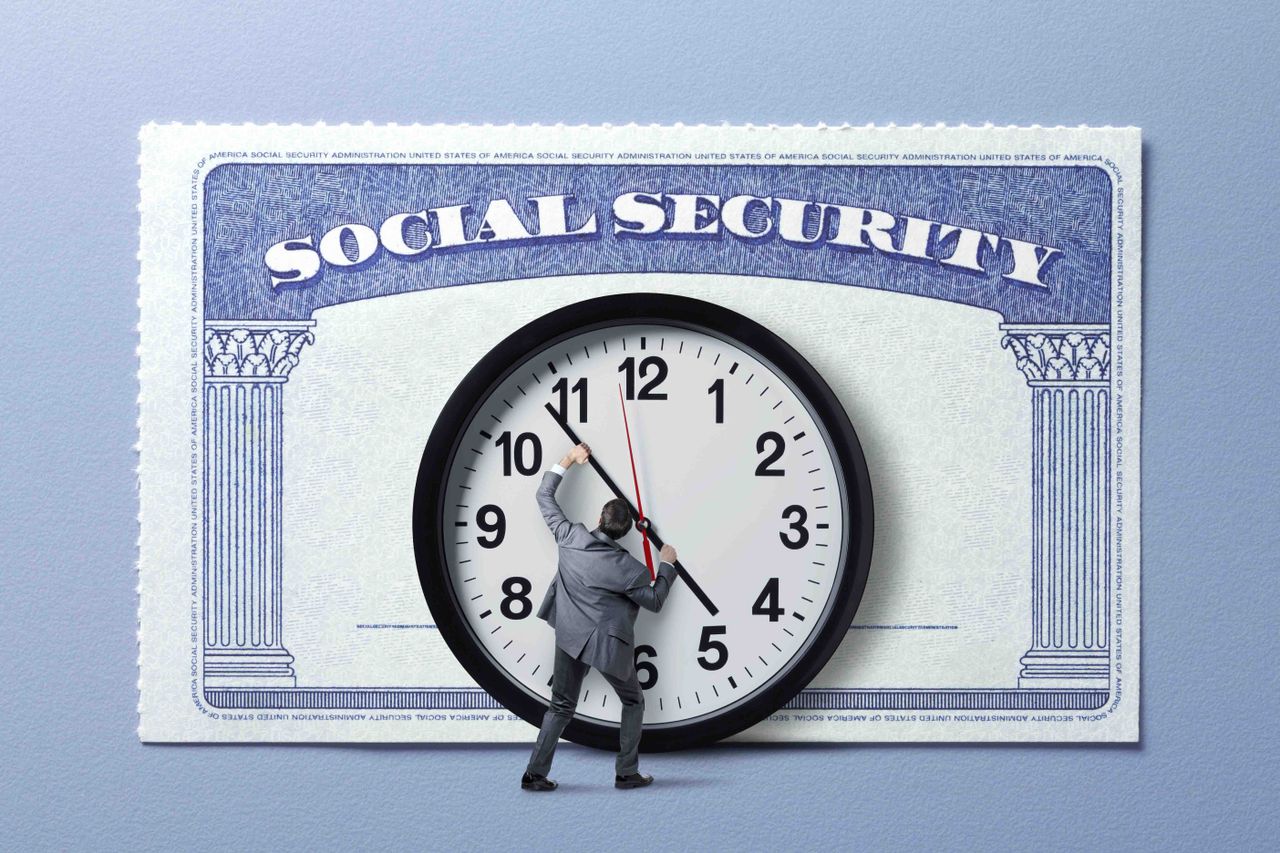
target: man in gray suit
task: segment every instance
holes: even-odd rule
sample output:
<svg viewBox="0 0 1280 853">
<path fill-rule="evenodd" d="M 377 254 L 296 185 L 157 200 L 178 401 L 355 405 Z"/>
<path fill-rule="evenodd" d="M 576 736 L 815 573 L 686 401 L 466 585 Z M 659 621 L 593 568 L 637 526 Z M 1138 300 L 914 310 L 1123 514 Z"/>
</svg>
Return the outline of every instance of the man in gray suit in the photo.
<svg viewBox="0 0 1280 853">
<path fill-rule="evenodd" d="M 537 493 L 538 506 L 558 546 L 559 568 L 537 614 L 555 629 L 556 645 L 551 701 L 521 783 L 524 790 L 553 791 L 557 784 L 547 778 L 558 739 L 573 717 L 583 679 L 591 667 L 598 669 L 615 691 L 621 703 L 620 746 L 615 769 L 615 788 L 637 788 L 652 784 L 652 777 L 638 773 L 638 758 L 645 702 L 634 665 L 634 623 L 640 607 L 656 612 L 661 609 L 675 577 L 676 550 L 667 544 L 660 551 L 661 566 L 652 582 L 648 568 L 616 543 L 633 525 L 627 503 L 617 498 L 604 505 L 595 531 L 567 519 L 554 496 L 567 470 L 575 464 L 586 464 L 591 449 L 580 443 L 544 476 Z"/>
</svg>

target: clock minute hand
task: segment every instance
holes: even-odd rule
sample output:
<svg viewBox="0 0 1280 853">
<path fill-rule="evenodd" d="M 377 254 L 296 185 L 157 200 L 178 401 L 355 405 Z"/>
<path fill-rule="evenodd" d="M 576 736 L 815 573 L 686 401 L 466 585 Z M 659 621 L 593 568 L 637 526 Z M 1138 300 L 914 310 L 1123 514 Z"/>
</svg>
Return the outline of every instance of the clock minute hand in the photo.
<svg viewBox="0 0 1280 853">
<path fill-rule="evenodd" d="M 678 559 L 674 566 L 679 576 L 712 616 L 718 615 L 719 610 L 680 562 Z M 639 518 L 639 512 L 600 464 L 593 453 L 588 458 L 588 462 L 612 493 L 624 502 L 634 517 Z M 551 404 L 547 403 L 545 407 L 551 416 L 575 445 L 583 443 L 575 431 Z M 665 544 L 654 528 L 651 519 L 645 519 L 648 537 L 661 549 Z"/>
</svg>

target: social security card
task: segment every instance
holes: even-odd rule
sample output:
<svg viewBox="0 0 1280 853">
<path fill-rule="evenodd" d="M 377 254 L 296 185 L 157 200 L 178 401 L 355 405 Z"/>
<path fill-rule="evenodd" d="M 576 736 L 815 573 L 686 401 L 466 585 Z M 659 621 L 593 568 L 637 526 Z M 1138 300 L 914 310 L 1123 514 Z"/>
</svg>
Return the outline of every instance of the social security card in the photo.
<svg viewBox="0 0 1280 853">
<path fill-rule="evenodd" d="M 452 398 L 502 399 L 465 383 L 493 352 L 509 353 L 512 372 L 537 353 L 516 334 L 591 302 L 646 295 L 656 304 L 708 304 L 783 341 L 829 391 L 855 431 L 875 508 L 869 571 L 854 615 L 820 671 L 738 740 L 770 741 L 1130 741 L 1138 738 L 1140 634 L 1141 162 L 1136 129 L 760 127 L 148 126 L 140 134 L 140 736 L 147 741 L 529 741 L 534 729 L 478 682 L 441 627 L 468 619 L 465 603 L 434 614 L 425 599 L 414 533 L 415 491 L 431 434 L 450 429 Z M 737 669 L 757 635 L 763 663 L 784 637 L 831 619 L 820 606 L 802 628 L 804 579 L 772 564 L 816 552 L 850 516 L 823 522 L 818 498 L 753 498 L 806 473 L 841 438 L 817 412 L 811 437 L 734 411 L 808 387 L 771 355 L 740 345 L 742 368 L 707 384 L 693 341 L 741 341 L 709 318 L 698 333 L 635 335 L 626 354 L 581 323 L 583 357 L 510 376 L 511 395 L 538 395 L 528 412 L 485 432 L 484 463 L 448 481 L 497 490 L 447 523 L 474 554 L 502 643 L 476 640 L 475 653 L 515 672 L 519 643 L 533 666 L 553 649 L 554 631 L 531 615 L 555 573 L 556 551 L 533 502 L 537 481 L 570 444 L 541 408 L 559 406 L 611 470 L 632 495 L 617 394 L 642 461 L 633 486 L 707 597 L 736 602 L 715 619 L 680 580 L 669 613 L 642 616 L 636 642 L 689 628 L 688 647 L 654 647 L 647 721 L 678 720 L 695 693 L 709 716 Z M 591 526 L 606 487 L 586 472 L 563 486 L 565 511 Z M 512 679 L 545 701 L 540 675 Z M 643 561 L 643 538 L 635 531 L 620 543 Z M 773 551 L 742 544 L 758 533 Z"/>
</svg>

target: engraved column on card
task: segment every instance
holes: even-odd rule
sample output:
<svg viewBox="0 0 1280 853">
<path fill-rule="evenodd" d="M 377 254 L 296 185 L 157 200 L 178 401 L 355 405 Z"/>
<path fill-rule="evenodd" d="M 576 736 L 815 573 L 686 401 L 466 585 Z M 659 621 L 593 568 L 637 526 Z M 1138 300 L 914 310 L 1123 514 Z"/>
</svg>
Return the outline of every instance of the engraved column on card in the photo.
<svg viewBox="0 0 1280 853">
<path fill-rule="evenodd" d="M 204 684 L 211 687 L 294 687 L 293 657 L 284 646 L 282 610 L 282 396 L 289 374 L 298 362 L 301 349 L 312 340 L 313 321 L 232 321 L 206 321 L 204 347 L 204 620 Z"/>
<path fill-rule="evenodd" d="M 1013 352 L 1031 390 L 1032 416 L 1032 555 L 1032 643 L 1021 661 L 1020 688 L 1107 688 L 1110 674 L 1111 462 L 1110 326 L 1103 325 L 1002 325 L 1004 346 Z"/>
</svg>

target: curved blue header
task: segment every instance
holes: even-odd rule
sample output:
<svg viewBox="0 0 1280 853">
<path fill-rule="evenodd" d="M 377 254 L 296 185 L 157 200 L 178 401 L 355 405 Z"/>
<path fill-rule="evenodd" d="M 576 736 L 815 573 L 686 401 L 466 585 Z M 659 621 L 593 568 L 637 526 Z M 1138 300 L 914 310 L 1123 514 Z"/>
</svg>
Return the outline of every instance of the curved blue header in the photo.
<svg viewBox="0 0 1280 853">
<path fill-rule="evenodd" d="M 404 292 L 491 281 L 616 272 L 712 273 L 801 279 L 908 293 L 995 310 L 1012 323 L 1109 323 L 1111 186 L 1107 173 L 1096 167 L 865 166 L 226 164 L 211 171 L 205 181 L 204 295 L 207 319 L 304 319 L 319 307 Z M 858 242 L 856 224 L 862 216 L 893 224 L 863 249 L 849 246 Z M 977 270 L 960 265 L 962 228 L 969 230 Z M 729 198 L 775 200 L 744 202 L 731 220 Z M 649 234 L 647 221 L 665 216 L 667 225 Z M 823 205 L 842 206 L 844 213 L 825 217 Z M 391 217 L 383 245 L 376 236 Z"/>
</svg>

